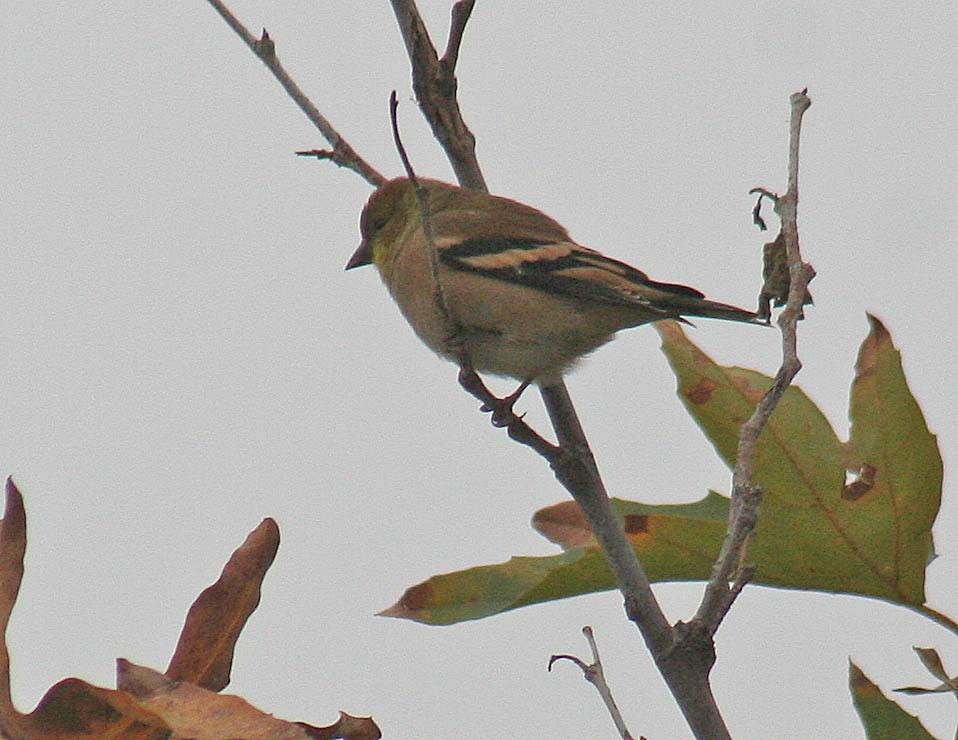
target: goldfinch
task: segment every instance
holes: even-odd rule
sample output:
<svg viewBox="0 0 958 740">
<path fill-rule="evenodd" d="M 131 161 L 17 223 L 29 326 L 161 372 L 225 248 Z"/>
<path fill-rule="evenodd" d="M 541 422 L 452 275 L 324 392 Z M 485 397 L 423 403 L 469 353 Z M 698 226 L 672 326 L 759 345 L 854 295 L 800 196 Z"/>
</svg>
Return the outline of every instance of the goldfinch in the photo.
<svg viewBox="0 0 958 740">
<path fill-rule="evenodd" d="M 519 379 L 526 386 L 533 381 L 546 386 L 567 372 L 579 359 L 611 340 L 617 331 L 664 319 L 695 316 L 753 323 L 766 323 L 753 312 L 705 299 L 701 292 L 682 285 L 653 282 L 641 271 L 574 242 L 561 224 L 534 208 L 509 199 L 432 180 L 419 179 L 428 200 L 429 221 L 435 257 L 424 230 L 422 212 L 414 183 L 405 177 L 386 182 L 373 193 L 363 209 L 360 224 L 362 240 L 345 269 L 374 264 L 391 295 L 420 339 L 438 354 L 457 363 L 465 357 L 477 371 Z M 437 273 L 441 289 L 437 293 L 434 277 Z"/>
</svg>

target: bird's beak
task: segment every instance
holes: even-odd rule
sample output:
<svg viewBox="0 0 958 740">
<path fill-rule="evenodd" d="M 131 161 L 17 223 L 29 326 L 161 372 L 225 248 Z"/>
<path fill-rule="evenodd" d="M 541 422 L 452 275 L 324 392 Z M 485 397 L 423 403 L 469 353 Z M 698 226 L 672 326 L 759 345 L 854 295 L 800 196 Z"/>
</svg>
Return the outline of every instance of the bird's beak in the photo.
<svg viewBox="0 0 958 740">
<path fill-rule="evenodd" d="M 370 264 L 372 263 L 372 251 L 366 239 L 364 239 L 346 264 L 345 269 L 348 270 L 358 267 Z"/>
</svg>

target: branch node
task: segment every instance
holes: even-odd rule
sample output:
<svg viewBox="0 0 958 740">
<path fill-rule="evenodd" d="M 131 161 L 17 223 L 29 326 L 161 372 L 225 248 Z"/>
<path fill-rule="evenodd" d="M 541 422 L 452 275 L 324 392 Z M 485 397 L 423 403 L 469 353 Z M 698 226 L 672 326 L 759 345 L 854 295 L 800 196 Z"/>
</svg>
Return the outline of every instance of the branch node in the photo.
<svg viewBox="0 0 958 740">
<path fill-rule="evenodd" d="M 265 62 L 267 62 L 275 59 L 275 44 L 264 27 L 260 37 L 256 42 L 255 47 L 255 51 L 260 58 Z"/>
</svg>

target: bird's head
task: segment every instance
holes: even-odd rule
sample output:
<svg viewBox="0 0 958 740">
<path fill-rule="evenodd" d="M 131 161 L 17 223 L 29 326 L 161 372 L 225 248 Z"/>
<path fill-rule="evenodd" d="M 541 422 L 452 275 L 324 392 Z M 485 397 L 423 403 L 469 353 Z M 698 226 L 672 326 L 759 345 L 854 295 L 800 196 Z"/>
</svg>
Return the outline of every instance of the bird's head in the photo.
<svg viewBox="0 0 958 740">
<path fill-rule="evenodd" d="M 420 210 L 413 182 L 405 178 L 398 178 L 389 181 L 378 188 L 370 197 L 363 209 L 360 220 L 361 243 L 346 265 L 347 270 L 369 264 L 381 265 L 388 256 L 390 250 L 400 243 L 404 231 L 409 223 L 418 223 Z"/>
</svg>

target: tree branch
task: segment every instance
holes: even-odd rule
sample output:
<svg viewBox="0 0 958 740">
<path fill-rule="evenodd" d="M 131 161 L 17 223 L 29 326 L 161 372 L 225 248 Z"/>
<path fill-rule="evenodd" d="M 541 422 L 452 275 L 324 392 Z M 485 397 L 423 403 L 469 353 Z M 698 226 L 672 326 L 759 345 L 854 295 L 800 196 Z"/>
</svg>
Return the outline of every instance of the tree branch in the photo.
<svg viewBox="0 0 958 740">
<path fill-rule="evenodd" d="M 784 196 L 777 197 L 762 189 L 756 189 L 762 196 L 774 198 L 776 211 L 782 222 L 782 232 L 785 238 L 789 280 L 787 304 L 777 320 L 782 336 L 782 363 L 772 384 L 740 431 L 733 482 L 727 535 L 693 622 L 701 634 L 711 639 L 736 598 L 754 571 L 744 565 L 748 542 L 756 523 L 762 491 L 753 482 L 754 461 L 760 435 L 786 390 L 802 367 L 797 352 L 797 324 L 802 316 L 802 308 L 806 301 L 806 289 L 815 273 L 811 266 L 802 261 L 799 245 L 797 221 L 799 151 L 802 116 L 812 103 L 804 90 L 791 96 L 791 115 L 789 135 L 788 189 Z"/>
<path fill-rule="evenodd" d="M 414 0 L 391 0 L 412 67 L 413 88 L 421 109 L 435 136 L 445 151 L 461 186 L 479 190 L 488 190 L 475 155 L 475 138 L 463 120 L 456 95 L 457 87 L 455 68 L 462 36 L 474 0 L 459 3 L 454 7 L 449 42 L 444 63 L 440 63 L 437 53 Z"/>
<path fill-rule="evenodd" d="M 331 160 L 339 166 L 348 168 L 356 172 L 368 182 L 377 187 L 385 182 L 386 178 L 362 158 L 319 111 L 281 65 L 275 52 L 275 44 L 264 28 L 261 38 L 256 39 L 224 4 L 219 0 L 207 0 L 210 4 L 272 73 L 293 100 L 333 148 L 331 151 L 315 150 L 300 153 Z"/>
<path fill-rule="evenodd" d="M 592 453 L 565 384 L 561 383 L 542 387 L 541 392 L 561 449 L 566 453 L 560 464 L 552 464 L 558 480 L 567 490 L 582 510 L 596 539 L 604 553 L 625 601 L 625 609 L 630 620 L 636 623 L 654 656 L 668 652 L 672 645 L 672 629 L 653 594 L 650 582 L 638 559 L 607 494 Z"/>
</svg>

